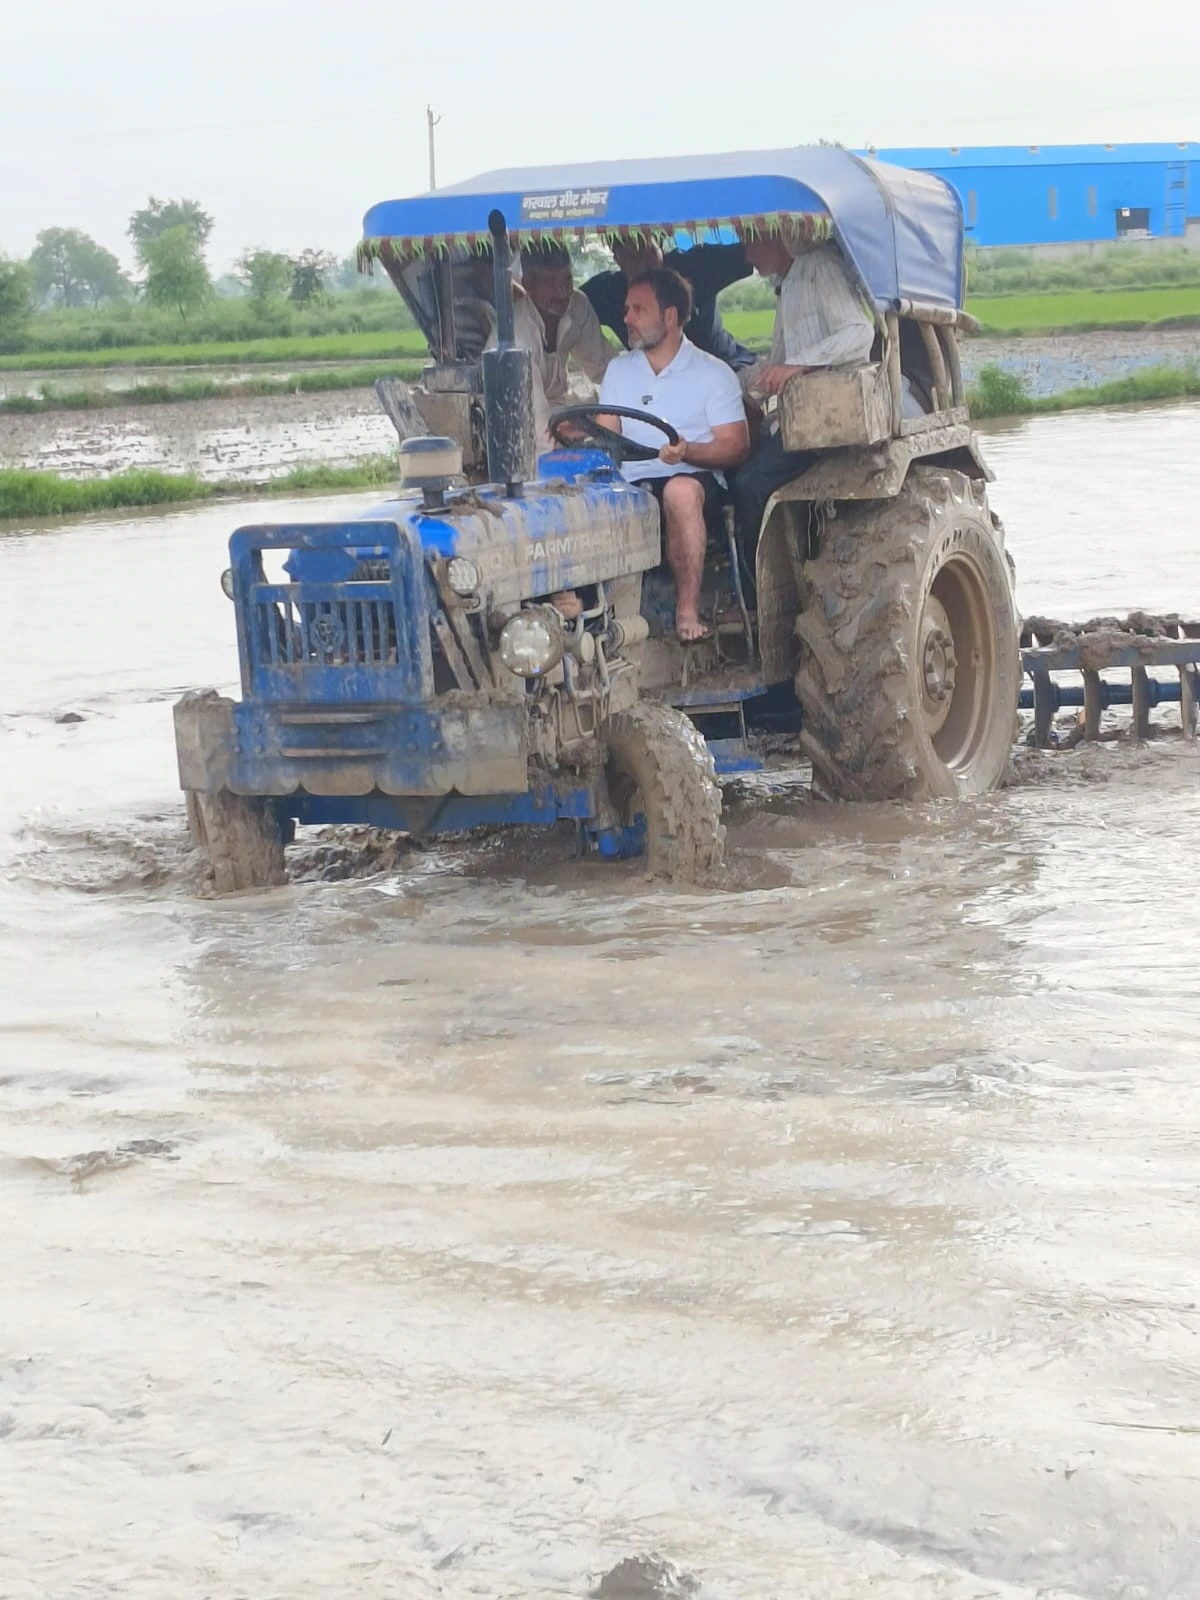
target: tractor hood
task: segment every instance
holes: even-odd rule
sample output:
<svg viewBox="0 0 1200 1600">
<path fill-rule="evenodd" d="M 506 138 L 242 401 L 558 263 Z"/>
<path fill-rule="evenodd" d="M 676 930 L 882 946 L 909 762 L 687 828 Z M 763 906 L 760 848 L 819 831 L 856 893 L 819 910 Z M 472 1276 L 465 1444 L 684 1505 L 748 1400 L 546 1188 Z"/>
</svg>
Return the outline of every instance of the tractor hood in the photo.
<svg viewBox="0 0 1200 1600">
<path fill-rule="evenodd" d="M 480 593 L 491 607 L 511 609 L 532 598 L 641 573 L 660 564 L 661 554 L 658 510 L 652 497 L 611 470 L 609 458 L 597 450 L 553 451 L 538 461 L 539 478 L 520 499 L 505 498 L 502 490 L 487 486 L 451 495 L 444 507 L 426 509 L 414 495 L 387 502 L 367 512 L 360 520 L 394 523 L 408 528 L 429 561 L 464 557 L 474 562 L 480 573 Z"/>
</svg>

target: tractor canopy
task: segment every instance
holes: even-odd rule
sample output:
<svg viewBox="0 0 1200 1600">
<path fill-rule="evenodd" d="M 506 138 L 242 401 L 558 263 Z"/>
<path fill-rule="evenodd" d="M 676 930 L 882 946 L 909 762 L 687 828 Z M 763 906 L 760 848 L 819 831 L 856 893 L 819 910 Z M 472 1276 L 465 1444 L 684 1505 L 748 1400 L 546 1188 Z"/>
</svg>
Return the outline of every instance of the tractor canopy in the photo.
<svg viewBox="0 0 1200 1600">
<path fill-rule="evenodd" d="M 420 196 L 378 203 L 365 215 L 360 264 L 380 260 L 396 280 L 416 262 L 448 256 L 460 260 L 487 246 L 489 213 L 498 209 L 505 217 L 514 246 L 539 237 L 562 241 L 656 237 L 685 250 L 693 245 L 731 243 L 765 234 L 835 240 L 879 313 L 912 305 L 957 309 L 961 307 L 963 230 L 961 203 L 954 189 L 941 178 L 856 156 L 837 146 L 801 146 L 775 151 L 642 159 L 502 170 Z"/>
</svg>

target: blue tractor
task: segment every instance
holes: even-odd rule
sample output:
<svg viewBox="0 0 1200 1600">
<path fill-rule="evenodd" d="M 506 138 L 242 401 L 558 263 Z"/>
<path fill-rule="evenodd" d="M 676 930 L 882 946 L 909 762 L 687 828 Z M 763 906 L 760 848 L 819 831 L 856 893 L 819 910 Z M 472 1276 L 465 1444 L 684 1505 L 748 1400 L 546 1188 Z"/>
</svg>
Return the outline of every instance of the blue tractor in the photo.
<svg viewBox="0 0 1200 1600">
<path fill-rule="evenodd" d="M 962 328 L 962 209 L 948 184 L 825 146 L 784 151 L 500 173 L 368 212 L 360 255 L 389 273 L 423 330 L 432 356 L 419 385 L 389 402 L 402 431 L 400 493 L 352 522 L 246 526 L 232 535 L 226 583 L 236 614 L 243 698 L 191 692 L 174 709 L 180 774 L 194 842 L 208 850 L 218 891 L 282 882 L 285 844 L 298 824 L 357 823 L 427 835 L 488 824 L 549 824 L 570 818 L 600 856 L 644 855 L 651 873 L 696 880 L 716 870 L 723 851 L 719 775 L 756 769 L 780 742 L 811 760 L 816 790 L 832 799 L 884 799 L 985 793 L 1008 768 L 1020 680 L 1019 627 L 1002 528 L 987 506 L 987 473 L 965 409 L 955 330 Z M 534 459 L 530 357 L 514 343 L 510 248 L 526 238 L 658 238 L 676 249 L 737 242 L 763 230 L 836 241 L 876 320 L 875 349 L 867 365 L 794 376 L 779 397 L 777 422 L 786 448 L 812 451 L 816 460 L 768 502 L 750 571 L 729 523 L 713 530 L 703 591 L 713 627 L 699 644 L 675 639 L 655 498 L 621 477 L 619 447 L 585 414 L 582 426 L 601 443 L 563 445 Z M 484 349 L 470 308 L 490 253 L 495 347 Z"/>
</svg>

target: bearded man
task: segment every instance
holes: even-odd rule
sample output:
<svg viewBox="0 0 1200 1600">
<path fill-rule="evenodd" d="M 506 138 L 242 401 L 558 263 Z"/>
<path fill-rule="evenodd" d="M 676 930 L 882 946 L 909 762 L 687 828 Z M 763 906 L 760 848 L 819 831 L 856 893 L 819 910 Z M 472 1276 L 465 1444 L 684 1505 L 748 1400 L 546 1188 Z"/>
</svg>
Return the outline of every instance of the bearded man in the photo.
<svg viewBox="0 0 1200 1600">
<path fill-rule="evenodd" d="M 662 509 L 666 555 L 676 586 L 676 633 L 681 642 L 691 643 L 705 635 L 698 611 L 709 520 L 717 508 L 725 486 L 724 473 L 744 462 L 749 452 L 749 434 L 741 388 L 736 374 L 721 360 L 698 349 L 683 333 L 692 309 L 690 286 L 679 274 L 665 267 L 634 275 L 627 287 L 624 319 L 631 349 L 610 361 L 600 387 L 600 402 L 646 410 L 670 424 L 680 436 L 678 444 L 662 444 L 654 460 L 625 463 L 623 475 L 654 493 Z M 662 435 L 640 422 L 603 415 L 600 420 L 635 442 L 658 447 Z"/>
</svg>

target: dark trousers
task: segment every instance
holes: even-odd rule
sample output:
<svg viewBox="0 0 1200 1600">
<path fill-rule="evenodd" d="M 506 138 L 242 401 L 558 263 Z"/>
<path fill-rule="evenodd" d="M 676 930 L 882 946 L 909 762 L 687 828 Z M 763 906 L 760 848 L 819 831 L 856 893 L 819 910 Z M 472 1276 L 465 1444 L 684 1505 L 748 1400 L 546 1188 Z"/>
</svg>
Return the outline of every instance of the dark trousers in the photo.
<svg viewBox="0 0 1200 1600">
<path fill-rule="evenodd" d="M 746 557 L 752 564 L 766 505 L 772 493 L 808 469 L 816 459 L 815 451 L 785 451 L 778 433 L 764 434 L 748 459 L 732 476 L 731 490 L 735 508 L 737 528 Z"/>
</svg>

